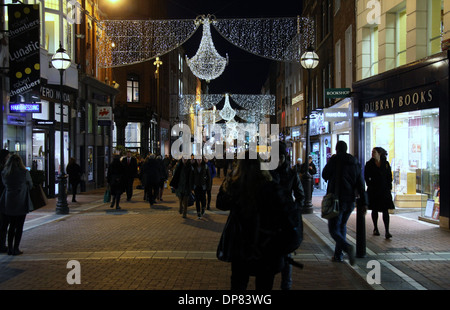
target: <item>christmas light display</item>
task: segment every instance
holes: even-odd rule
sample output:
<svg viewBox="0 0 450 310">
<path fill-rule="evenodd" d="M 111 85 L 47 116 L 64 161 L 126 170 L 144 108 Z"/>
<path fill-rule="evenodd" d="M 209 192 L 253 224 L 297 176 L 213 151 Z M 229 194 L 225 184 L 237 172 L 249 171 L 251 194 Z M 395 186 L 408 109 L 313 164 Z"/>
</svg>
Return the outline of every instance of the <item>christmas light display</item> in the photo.
<svg viewBox="0 0 450 310">
<path fill-rule="evenodd" d="M 215 22 L 210 15 L 206 16 L 197 17 L 196 25 L 203 24 L 203 34 L 199 48 L 195 56 L 190 59 L 186 56 L 187 64 L 195 76 L 208 82 L 219 77 L 223 73 L 228 62 L 228 54 L 225 58 L 218 54 L 211 37 L 210 23 L 214 23 Z"/>
<path fill-rule="evenodd" d="M 162 55 L 180 46 L 192 36 L 203 21 L 203 27 L 203 32 L 210 32 L 210 24 L 204 22 L 206 19 L 211 23 L 210 16 L 191 20 L 106 20 L 101 22 L 101 26 L 104 31 L 99 38 L 99 47 L 98 64 L 102 67 L 116 67 L 146 61 Z M 231 43 L 249 52 L 259 56 L 278 61 L 299 62 L 302 54 L 306 51 L 307 47 L 315 45 L 314 24 L 313 20 L 305 17 L 293 17 L 289 18 L 263 18 L 241 19 L 214 19 L 212 24 L 219 33 Z M 210 46 L 214 47 L 211 40 L 204 34 L 205 41 L 209 40 Z"/>
</svg>

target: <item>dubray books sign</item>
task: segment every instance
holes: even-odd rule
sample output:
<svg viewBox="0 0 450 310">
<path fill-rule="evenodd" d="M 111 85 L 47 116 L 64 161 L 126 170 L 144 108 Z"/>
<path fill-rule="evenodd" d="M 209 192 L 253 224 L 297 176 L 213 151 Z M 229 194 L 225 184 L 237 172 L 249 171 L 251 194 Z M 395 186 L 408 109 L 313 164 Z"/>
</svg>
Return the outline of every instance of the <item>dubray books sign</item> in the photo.
<svg viewBox="0 0 450 310">
<path fill-rule="evenodd" d="M 39 97 L 40 83 L 40 28 L 39 5 L 35 5 L 13 4 L 8 6 L 9 35 L 10 85 L 10 101 L 15 102 L 19 101 L 17 96 L 22 95 L 35 93 Z"/>
</svg>

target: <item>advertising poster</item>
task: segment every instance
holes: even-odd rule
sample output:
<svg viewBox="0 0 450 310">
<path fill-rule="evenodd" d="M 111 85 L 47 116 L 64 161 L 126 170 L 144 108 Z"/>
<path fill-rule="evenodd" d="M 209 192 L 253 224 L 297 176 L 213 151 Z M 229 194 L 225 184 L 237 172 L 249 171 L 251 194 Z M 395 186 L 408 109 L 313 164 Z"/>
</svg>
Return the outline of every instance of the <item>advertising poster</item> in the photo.
<svg viewBox="0 0 450 310">
<path fill-rule="evenodd" d="M 39 99 L 40 83 L 40 28 L 39 5 L 33 5 L 15 4 L 13 5 L 8 5 L 9 35 L 9 59 L 10 69 L 9 73 L 10 79 L 10 102 L 31 102 L 32 98 Z"/>
</svg>

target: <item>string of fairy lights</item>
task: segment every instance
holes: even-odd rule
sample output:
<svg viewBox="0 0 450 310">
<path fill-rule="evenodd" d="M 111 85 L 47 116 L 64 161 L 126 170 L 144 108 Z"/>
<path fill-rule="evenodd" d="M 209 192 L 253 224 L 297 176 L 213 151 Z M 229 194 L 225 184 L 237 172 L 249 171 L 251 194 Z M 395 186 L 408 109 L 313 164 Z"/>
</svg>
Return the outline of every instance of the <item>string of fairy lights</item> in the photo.
<svg viewBox="0 0 450 310">
<path fill-rule="evenodd" d="M 233 44 L 250 53 L 273 60 L 288 62 L 300 62 L 300 57 L 310 46 L 314 46 L 314 25 L 312 19 L 302 17 L 290 18 L 216 19 L 213 15 L 202 15 L 193 20 L 106 20 L 101 22 L 101 26 L 104 31 L 99 39 L 99 52 L 97 61 L 100 67 L 115 67 L 133 64 L 150 60 L 176 49 L 189 39 L 201 25 L 203 29 L 201 42 L 196 54 L 191 58 L 186 57 L 187 63 L 193 74 L 199 78 L 208 82 L 220 76 L 224 71 L 228 63 L 228 55 L 222 56 L 217 52 L 212 39 L 210 26 L 213 25 L 220 35 Z M 242 126 L 257 125 L 263 122 L 267 116 L 275 114 L 275 96 L 269 95 L 210 94 L 206 95 L 183 95 L 179 97 L 179 115 L 187 115 L 193 113 L 201 115 L 202 125 L 209 125 L 220 126 L 228 132 L 228 139 L 236 139 L 238 131 Z M 216 105 L 225 98 L 223 109 L 217 110 Z M 231 98 L 240 108 L 233 109 L 230 103 Z M 236 118 L 244 122 L 238 122 Z"/>
<path fill-rule="evenodd" d="M 315 38 L 313 20 L 305 17 L 275 18 L 225 19 L 217 19 L 213 16 L 199 16 L 196 20 L 105 20 L 101 22 L 101 26 L 104 31 L 99 39 L 99 47 L 98 64 L 102 67 L 114 67 L 138 63 L 158 57 L 180 46 L 191 37 L 202 24 L 203 26 L 203 34 L 202 41 L 206 41 L 204 46 L 214 47 L 209 29 L 210 24 L 226 39 L 233 44 L 249 52 L 259 56 L 278 61 L 299 62 L 300 56 L 309 46 L 313 46 Z M 212 50 L 204 50 L 203 53 L 208 53 Z"/>
</svg>

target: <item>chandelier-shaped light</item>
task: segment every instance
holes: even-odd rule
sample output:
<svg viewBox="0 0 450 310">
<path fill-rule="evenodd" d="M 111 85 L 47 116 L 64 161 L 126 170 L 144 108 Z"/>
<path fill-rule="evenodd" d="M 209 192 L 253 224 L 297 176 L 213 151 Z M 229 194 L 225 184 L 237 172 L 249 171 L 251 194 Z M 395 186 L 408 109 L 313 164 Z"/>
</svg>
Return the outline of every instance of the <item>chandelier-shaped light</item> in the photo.
<svg viewBox="0 0 450 310">
<path fill-rule="evenodd" d="M 214 21 L 210 21 L 210 15 L 198 17 L 195 24 L 202 23 L 203 25 L 203 33 L 200 45 L 195 56 L 190 59 L 186 56 L 186 60 L 189 67 L 195 76 L 208 82 L 219 77 L 223 73 L 228 62 L 228 54 L 225 58 L 218 54 L 211 37 L 210 23 Z"/>
<path fill-rule="evenodd" d="M 236 115 L 236 111 L 231 107 L 228 94 L 226 94 L 225 97 L 225 102 L 224 106 L 220 112 L 219 113 L 219 114 L 224 120 L 229 121 L 233 119 Z"/>
</svg>

